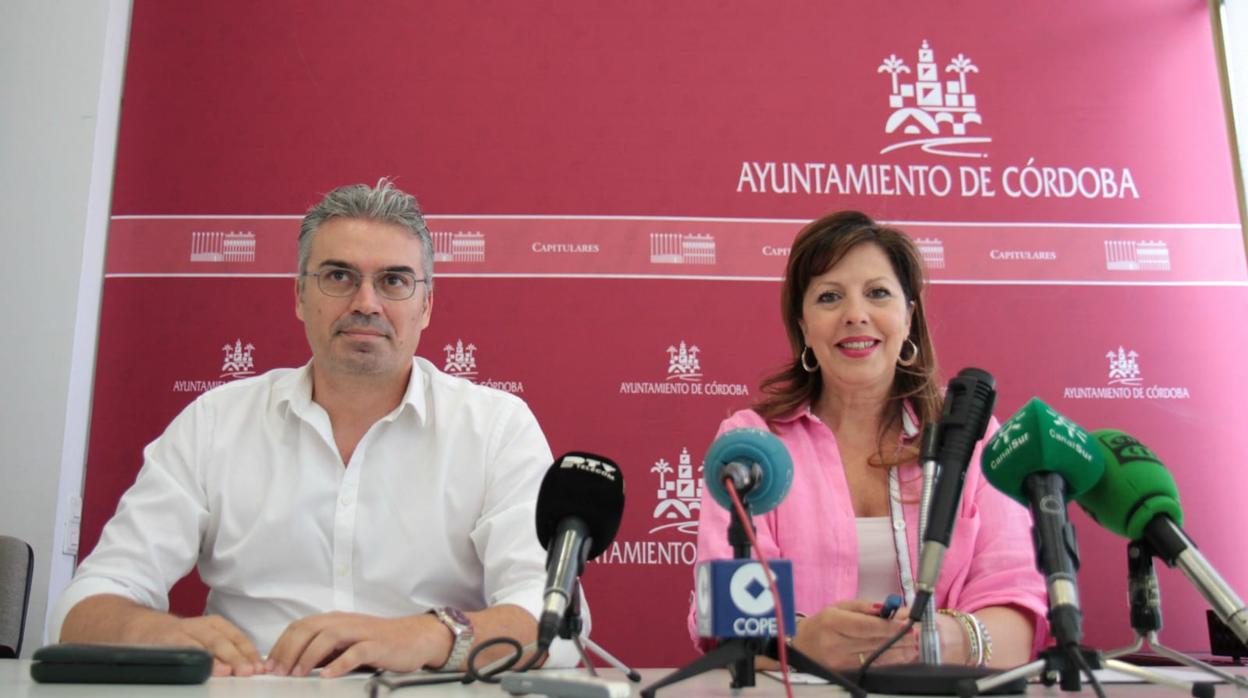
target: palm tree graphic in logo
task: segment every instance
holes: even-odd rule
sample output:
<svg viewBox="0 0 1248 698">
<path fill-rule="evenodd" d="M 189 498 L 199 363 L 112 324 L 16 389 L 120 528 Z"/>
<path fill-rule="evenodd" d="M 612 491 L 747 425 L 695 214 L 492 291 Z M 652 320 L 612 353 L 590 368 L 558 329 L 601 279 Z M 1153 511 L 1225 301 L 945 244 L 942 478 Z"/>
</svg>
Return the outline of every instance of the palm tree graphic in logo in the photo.
<svg viewBox="0 0 1248 698">
<path fill-rule="evenodd" d="M 877 69 L 877 73 L 882 72 L 886 72 L 890 73 L 892 80 L 892 94 L 899 94 L 898 77 L 898 73 L 911 73 L 910 68 L 900 59 L 894 54 L 890 54 Z"/>
</svg>

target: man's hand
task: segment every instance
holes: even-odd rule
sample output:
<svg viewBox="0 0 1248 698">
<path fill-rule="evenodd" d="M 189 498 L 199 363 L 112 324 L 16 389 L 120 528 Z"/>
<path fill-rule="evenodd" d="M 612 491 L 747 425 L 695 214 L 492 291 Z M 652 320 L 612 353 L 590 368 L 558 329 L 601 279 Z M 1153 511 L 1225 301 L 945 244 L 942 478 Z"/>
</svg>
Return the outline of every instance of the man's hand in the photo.
<svg viewBox="0 0 1248 698">
<path fill-rule="evenodd" d="M 317 666 L 325 665 L 320 675 L 325 678 L 337 677 L 364 665 L 395 672 L 409 672 L 443 664 L 451 651 L 452 639 L 451 632 L 430 613 L 392 619 L 353 613 L 333 612 L 308 617 L 290 624 L 283 632 L 269 653 L 266 670 L 279 675 L 305 676 Z"/>
<path fill-rule="evenodd" d="M 214 655 L 213 676 L 227 676 L 231 675 L 243 677 L 265 673 L 264 662 L 251 641 L 234 625 L 222 617 L 213 615 L 187 618 L 169 617 L 153 624 L 145 619 L 142 623 L 147 629 L 127 638 L 127 643 L 186 646 L 200 646 Z"/>
<path fill-rule="evenodd" d="M 264 672 L 264 664 L 252 642 L 234 625 L 220 616 L 181 618 L 142 606 L 126 598 L 114 595 L 99 595 L 86 598 L 73 607 L 67 616 L 61 632 L 59 642 L 110 643 L 201 647 L 214 655 L 213 676 L 249 676 Z"/>
<path fill-rule="evenodd" d="M 793 644 L 807 655 L 829 667 L 851 669 L 861 666 L 862 661 L 902 628 L 904 619 L 883 619 L 878 616 L 879 606 L 863 600 L 848 600 L 827 606 L 818 613 L 800 621 Z M 913 661 L 918 657 L 917 633 L 912 630 L 911 637 L 903 638 L 876 661 L 881 664 L 892 664 Z"/>
</svg>

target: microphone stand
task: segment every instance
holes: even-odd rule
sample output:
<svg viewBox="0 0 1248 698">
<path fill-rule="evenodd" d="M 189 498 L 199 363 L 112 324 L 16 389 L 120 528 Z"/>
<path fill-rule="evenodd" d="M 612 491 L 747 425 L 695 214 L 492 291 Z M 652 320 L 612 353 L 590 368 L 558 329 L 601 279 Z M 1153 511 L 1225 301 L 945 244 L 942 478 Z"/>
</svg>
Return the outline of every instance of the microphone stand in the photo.
<svg viewBox="0 0 1248 698">
<path fill-rule="evenodd" d="M 1202 661 L 1162 645 L 1158 637 L 1162 624 L 1159 587 L 1153 563 L 1154 550 L 1145 540 L 1129 542 L 1127 559 L 1129 575 L 1130 618 L 1132 627 L 1136 634 L 1136 640 L 1132 645 L 1105 653 L 1105 657 L 1116 658 L 1134 653 L 1147 646 L 1156 653 L 1180 664 L 1213 675 L 1239 688 L 1248 688 L 1248 679 L 1231 674 Z"/>
<path fill-rule="evenodd" d="M 592 640 L 586 635 L 582 636 L 583 620 L 580 613 L 582 593 L 580 583 L 578 579 L 572 597 L 558 628 L 558 637 L 572 642 L 589 675 L 599 677 L 586 648 L 615 668 L 624 673 L 629 680 L 636 683 L 641 681 L 641 675 Z M 505 656 L 479 669 L 480 674 L 489 675 L 512 658 Z M 537 649 L 537 640 L 524 646 L 521 652 L 521 657 Z"/>
<path fill-rule="evenodd" d="M 1216 684 L 1209 682 L 1193 682 L 1183 681 L 1115 658 L 1134 649 L 1121 650 L 1107 655 L 1095 649 L 1074 643 L 1055 645 L 1039 653 L 1038 659 L 1000 674 L 981 679 L 973 683 L 966 681 L 958 685 L 958 695 L 965 697 L 987 693 L 1010 680 L 1040 677 L 1043 684 L 1050 686 L 1057 682 L 1063 691 L 1077 692 L 1082 690 L 1081 670 L 1090 673 L 1097 669 L 1106 668 L 1130 675 L 1151 683 L 1189 692 L 1197 698 L 1213 698 Z M 1129 555 L 1129 569 L 1131 574 L 1132 624 L 1140 627 L 1160 627 L 1160 610 L 1155 604 L 1156 594 L 1149 599 L 1148 581 L 1143 576 L 1152 572 L 1151 556 L 1145 556 L 1146 571 Z M 1155 575 L 1151 582 L 1154 593 L 1156 588 Z"/>
<path fill-rule="evenodd" d="M 996 669 L 942 664 L 939 636 L 936 623 L 935 597 L 932 593 L 922 608 L 912 608 L 912 616 L 920 623 L 920 655 L 918 663 L 879 667 L 859 672 L 858 679 L 861 686 L 871 692 L 907 695 L 954 694 L 963 682 L 998 674 Z M 942 466 L 938 458 L 941 435 L 939 422 L 923 426 L 920 459 L 922 464 L 923 482 L 920 503 L 918 540 L 924 541 L 935 482 Z M 994 687 L 997 694 L 1021 693 L 1025 691 L 1025 681 L 1008 681 Z"/>
<path fill-rule="evenodd" d="M 1154 684 L 1161 685 L 1189 692 L 1197 698 L 1212 698 L 1215 694 L 1215 684 L 1211 682 L 1189 682 L 1175 679 L 1160 673 L 1115 659 L 1107 658 L 1098 650 L 1080 645 L 1063 646 L 1055 645 L 1039 653 L 1037 660 L 1002 673 L 972 682 L 966 681 L 958 685 L 958 695 L 964 698 L 991 693 L 993 689 L 1011 681 L 1040 677 L 1044 685 L 1051 686 L 1057 683 L 1063 691 L 1078 692 L 1082 690 L 1081 670 L 1091 671 L 1106 668 L 1137 677 Z"/>
<path fill-rule="evenodd" d="M 558 631 L 558 637 L 572 641 L 577 650 L 582 662 L 591 676 L 598 676 L 586 648 L 615 668 L 625 674 L 630 681 L 637 683 L 641 681 L 641 675 L 635 670 L 629 667 L 592 640 L 587 635 L 582 636 L 583 621 L 580 614 L 581 598 L 581 587 L 578 579 L 572 601 L 563 618 Z"/>
<path fill-rule="evenodd" d="M 925 425 L 922 435 L 921 452 L 923 482 L 920 504 L 918 541 L 924 539 L 935 481 L 939 471 L 938 454 L 940 438 L 939 423 Z M 933 622 L 922 623 L 920 638 L 920 661 L 925 665 L 941 665 L 941 649 L 934 615 L 932 612 L 935 600 L 933 595 L 924 608 L 912 609 L 921 617 L 930 617 Z"/>
<path fill-rule="evenodd" d="M 659 689 L 715 669 L 728 667 L 732 680 L 729 687 L 736 689 L 756 686 L 755 658 L 761 656 L 779 659 L 778 645 L 784 638 L 749 637 L 721 639 L 714 649 L 641 690 L 642 698 L 653 698 Z M 866 691 L 851 682 L 843 676 L 827 668 L 790 645 L 786 648 L 790 666 L 802 672 L 811 674 L 842 687 L 854 698 L 866 698 Z M 732 515 L 728 535 L 736 559 L 750 559 L 750 545 L 744 526 L 737 516 Z M 743 504 L 749 524 L 753 528 L 751 507 L 747 500 Z"/>
</svg>

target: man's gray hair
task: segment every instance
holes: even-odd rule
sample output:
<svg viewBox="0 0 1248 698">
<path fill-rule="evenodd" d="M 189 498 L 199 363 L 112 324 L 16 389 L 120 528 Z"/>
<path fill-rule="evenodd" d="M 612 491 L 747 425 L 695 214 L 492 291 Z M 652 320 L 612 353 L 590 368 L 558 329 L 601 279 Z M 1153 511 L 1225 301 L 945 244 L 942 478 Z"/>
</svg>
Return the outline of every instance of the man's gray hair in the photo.
<svg viewBox="0 0 1248 698">
<path fill-rule="evenodd" d="M 319 202 L 308 210 L 301 224 L 298 241 L 298 262 L 300 274 L 306 273 L 313 237 L 323 223 L 336 218 L 363 219 L 397 225 L 406 229 L 419 239 L 422 250 L 422 273 L 427 279 L 425 286 L 427 296 L 433 286 L 433 247 L 431 235 L 415 197 L 395 187 L 390 179 L 382 177 L 374 188 L 364 184 L 342 186 L 330 192 Z"/>
</svg>

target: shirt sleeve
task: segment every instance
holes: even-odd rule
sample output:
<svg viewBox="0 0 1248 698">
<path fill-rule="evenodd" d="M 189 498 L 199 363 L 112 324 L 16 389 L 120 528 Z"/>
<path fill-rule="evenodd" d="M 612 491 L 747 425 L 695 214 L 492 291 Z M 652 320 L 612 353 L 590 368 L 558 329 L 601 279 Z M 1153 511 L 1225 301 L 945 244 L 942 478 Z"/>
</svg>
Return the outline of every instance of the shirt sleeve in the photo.
<svg viewBox="0 0 1248 698">
<path fill-rule="evenodd" d="M 992 606 L 1010 606 L 1030 616 L 1036 627 L 1033 652 L 1043 648 L 1047 635 L 1047 594 L 1042 577 L 1037 570 L 1030 532 L 1032 524 L 1029 510 L 991 486 L 983 476 L 980 467 L 982 449 L 1000 425 L 993 419 L 990 424 L 985 439 L 980 442 L 973 456 L 968 485 L 973 489 L 974 515 L 979 518 L 979 525 L 966 581 L 952 605 L 968 613 Z"/>
<path fill-rule="evenodd" d="M 484 593 L 489 606 L 510 604 L 525 608 L 536 620 L 540 614 L 546 578 L 545 553 L 536 538 L 535 529 L 536 501 L 542 479 L 553 460 L 547 441 L 530 409 L 519 399 L 509 399 L 490 433 L 487 450 L 487 481 L 482 513 L 471 535 L 484 570 Z M 545 667 L 574 666 L 579 658 L 573 643 L 559 639 L 553 643 Z M 591 626 L 588 603 L 582 598 L 583 634 L 588 634 Z"/>
<path fill-rule="evenodd" d="M 181 412 L 162 435 L 144 449 L 144 462 L 133 485 L 121 496 L 116 513 L 107 523 L 95 548 L 79 566 L 72 580 L 55 604 L 49 616 L 45 639 L 49 642 L 59 642 L 63 622 L 71 609 L 87 597 L 104 594 L 123 596 L 141 605 L 164 612 L 169 608 L 168 592 L 174 583 L 186 575 L 195 564 L 209 516 L 205 492 L 197 474 L 196 457 L 201 439 L 210 439 L 208 411 L 200 398 Z"/>
</svg>

